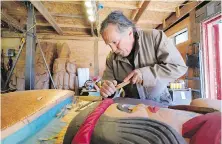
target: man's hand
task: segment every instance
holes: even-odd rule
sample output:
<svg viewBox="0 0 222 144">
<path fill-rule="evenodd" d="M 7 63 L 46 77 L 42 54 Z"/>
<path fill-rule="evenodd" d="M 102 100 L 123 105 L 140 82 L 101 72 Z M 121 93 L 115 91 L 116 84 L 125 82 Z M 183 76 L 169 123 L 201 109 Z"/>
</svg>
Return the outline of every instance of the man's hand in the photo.
<svg viewBox="0 0 222 144">
<path fill-rule="evenodd" d="M 117 81 L 113 80 L 114 81 L 104 81 L 104 83 L 103 83 L 101 88 L 100 89 L 100 93 L 102 97 L 106 97 L 110 96 L 116 92 L 116 90 L 115 86 L 117 85 Z"/>
<path fill-rule="evenodd" d="M 138 69 L 134 70 L 124 79 L 124 82 L 131 81 L 132 84 L 142 84 L 143 83 L 142 74 L 140 70 Z"/>
</svg>

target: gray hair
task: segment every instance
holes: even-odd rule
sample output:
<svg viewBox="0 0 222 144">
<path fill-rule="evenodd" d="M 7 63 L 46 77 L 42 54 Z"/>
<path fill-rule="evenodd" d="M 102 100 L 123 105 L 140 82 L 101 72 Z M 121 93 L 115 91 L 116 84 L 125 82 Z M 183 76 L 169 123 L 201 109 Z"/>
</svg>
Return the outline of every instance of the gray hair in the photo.
<svg viewBox="0 0 222 144">
<path fill-rule="evenodd" d="M 100 34 L 102 34 L 105 29 L 108 25 L 109 24 L 113 24 L 117 25 L 118 29 L 118 30 L 120 33 L 124 32 L 127 28 L 131 27 L 133 30 L 133 31 L 135 30 L 135 26 L 132 21 L 131 21 L 127 18 L 126 18 L 121 11 L 114 11 L 112 12 L 111 12 L 101 24 Z"/>
</svg>

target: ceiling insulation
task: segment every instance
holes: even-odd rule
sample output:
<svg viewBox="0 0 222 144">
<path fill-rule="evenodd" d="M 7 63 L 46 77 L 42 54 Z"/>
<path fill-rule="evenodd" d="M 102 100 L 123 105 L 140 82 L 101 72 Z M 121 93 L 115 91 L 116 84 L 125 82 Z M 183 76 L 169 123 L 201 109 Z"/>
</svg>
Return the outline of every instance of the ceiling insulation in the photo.
<svg viewBox="0 0 222 144">
<path fill-rule="evenodd" d="M 86 9 L 84 6 L 84 1 L 42 1 L 43 6 L 47 9 L 49 13 L 64 33 L 64 35 L 89 35 L 90 33 L 91 25 L 87 18 L 85 14 Z M 154 0 L 149 2 L 148 6 L 147 6 L 139 19 L 136 24 L 137 27 L 144 30 L 149 29 L 156 28 L 158 25 L 163 23 L 163 20 L 167 18 L 171 13 L 175 12 L 175 8 L 185 2 L 183 1 L 178 1 L 170 0 L 158 1 Z M 117 10 L 122 11 L 125 16 L 133 21 L 136 16 L 144 1 L 136 1 L 112 0 L 114 1 L 107 0 L 95 1 L 100 4 L 104 7 L 98 11 L 98 15 L 99 19 L 92 25 L 94 30 L 100 28 L 95 24 L 100 24 L 106 17 L 110 12 Z M 21 24 L 25 25 L 27 17 L 27 9 L 23 1 L 2 1 L 2 10 L 4 9 L 7 13 L 9 15 L 15 19 Z M 36 10 L 37 32 L 50 33 L 57 33 L 51 26 L 49 22 L 45 19 L 43 15 Z"/>
</svg>

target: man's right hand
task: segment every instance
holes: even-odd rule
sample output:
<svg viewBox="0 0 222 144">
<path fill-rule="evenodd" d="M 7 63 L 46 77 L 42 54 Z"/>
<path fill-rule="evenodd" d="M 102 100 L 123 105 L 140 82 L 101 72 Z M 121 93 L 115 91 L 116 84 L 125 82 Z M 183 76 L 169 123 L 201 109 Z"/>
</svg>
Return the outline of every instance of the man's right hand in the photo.
<svg viewBox="0 0 222 144">
<path fill-rule="evenodd" d="M 106 80 L 107 81 L 104 81 L 101 88 L 100 89 L 100 93 L 102 97 L 106 97 L 110 96 L 116 92 L 116 90 L 115 86 L 117 85 L 117 81 L 113 80 L 114 81 L 110 81 Z"/>
</svg>

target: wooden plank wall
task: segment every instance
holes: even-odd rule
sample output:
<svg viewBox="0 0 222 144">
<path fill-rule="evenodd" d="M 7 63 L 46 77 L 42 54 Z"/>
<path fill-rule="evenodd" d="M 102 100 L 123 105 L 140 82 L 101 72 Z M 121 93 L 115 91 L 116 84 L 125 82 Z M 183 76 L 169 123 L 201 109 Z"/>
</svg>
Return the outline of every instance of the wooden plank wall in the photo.
<svg viewBox="0 0 222 144">
<path fill-rule="evenodd" d="M 191 42 L 191 36 L 190 29 L 191 31 L 190 21 L 190 17 L 188 17 L 182 21 L 181 22 L 177 24 L 173 27 L 166 31 L 165 34 L 169 37 L 181 30 L 185 28 L 188 28 L 188 40 L 185 42 L 181 43 L 176 46 L 178 50 L 179 50 L 181 54 L 185 61 L 186 59 L 186 49 Z"/>
<path fill-rule="evenodd" d="M 194 32 L 196 33 L 197 30 L 195 29 L 194 24 L 195 23 L 191 17 L 189 16 L 172 27 L 165 32 L 168 37 L 169 37 L 179 31 L 185 28 L 188 28 L 188 40 L 185 42 L 181 43 L 177 45 L 176 46 L 179 51 L 184 59 L 185 62 L 186 60 L 186 56 L 187 50 L 186 50 L 190 43 L 191 44 L 192 42 L 196 42 L 194 40 Z M 196 89 L 199 89 L 200 87 L 200 82 L 198 81 L 193 81 L 189 80 L 188 83 L 188 87 Z M 187 76 L 192 77 L 193 73 L 193 71 L 192 69 L 188 69 L 188 73 L 189 75 Z M 179 79 L 183 79 L 186 77 L 184 76 L 183 76 Z M 197 42 L 197 37 L 196 40 Z"/>
<path fill-rule="evenodd" d="M 1 49 L 3 49 L 4 55 L 4 63 L 6 68 L 8 61 L 9 60 L 7 56 L 5 56 L 6 54 L 7 49 L 15 49 L 15 53 L 17 54 L 19 50 L 19 47 L 21 39 L 19 38 L 1 38 Z M 25 61 L 25 44 L 22 52 L 20 56 L 20 58 L 18 62 L 18 63 L 24 61 Z M 15 60 L 15 57 L 12 57 L 14 63 Z"/>
<path fill-rule="evenodd" d="M 96 40 L 52 40 L 54 39 L 48 40 L 43 40 L 42 38 L 42 41 L 46 41 L 56 43 L 67 43 L 71 51 L 70 56 L 75 59 L 76 59 L 76 63 L 77 67 L 86 67 L 90 68 L 90 76 L 98 76 L 96 75 L 102 76 L 105 66 L 106 57 L 110 51 L 110 48 L 105 45 L 104 41 L 95 39 Z M 16 49 L 16 53 L 18 52 L 18 48 L 20 43 L 21 38 L 1 38 L 1 47 L 4 51 L 5 54 L 7 48 L 11 48 Z M 18 59 L 21 60 L 25 61 L 25 55 L 21 57 Z M 5 63 L 6 65 L 8 61 L 8 57 L 5 57 Z M 24 48 L 22 53 L 25 54 L 25 48 Z"/>
<path fill-rule="evenodd" d="M 104 41 L 99 41 L 98 46 L 98 56 L 99 68 L 98 66 L 99 70 L 99 76 L 102 76 L 105 69 L 105 64 L 107 55 L 108 55 L 111 50 L 109 46 L 106 45 Z"/>
</svg>

